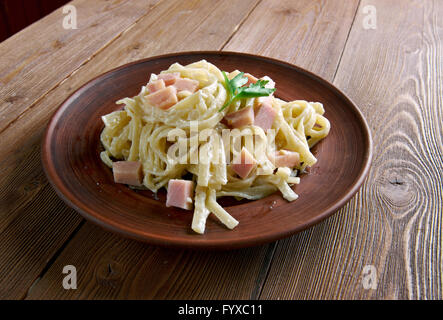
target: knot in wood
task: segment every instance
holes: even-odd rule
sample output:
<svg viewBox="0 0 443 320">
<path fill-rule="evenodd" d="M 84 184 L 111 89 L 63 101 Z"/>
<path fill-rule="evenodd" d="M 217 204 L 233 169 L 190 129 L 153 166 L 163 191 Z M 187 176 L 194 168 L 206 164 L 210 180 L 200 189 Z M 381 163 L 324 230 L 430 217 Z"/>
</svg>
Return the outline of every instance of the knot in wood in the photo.
<svg viewBox="0 0 443 320">
<path fill-rule="evenodd" d="M 381 197 L 392 207 L 397 208 L 403 208 L 409 206 L 414 199 L 415 189 L 410 177 L 406 170 L 404 170 L 401 168 L 388 168 L 386 172 L 382 172 L 382 177 L 378 180 L 380 184 Z"/>
<path fill-rule="evenodd" d="M 117 287 L 117 284 L 120 282 L 122 274 L 121 269 L 122 269 L 121 265 L 117 262 L 113 261 L 107 261 L 99 264 L 96 270 L 96 275 L 97 281 L 100 285 L 105 286 Z"/>
</svg>

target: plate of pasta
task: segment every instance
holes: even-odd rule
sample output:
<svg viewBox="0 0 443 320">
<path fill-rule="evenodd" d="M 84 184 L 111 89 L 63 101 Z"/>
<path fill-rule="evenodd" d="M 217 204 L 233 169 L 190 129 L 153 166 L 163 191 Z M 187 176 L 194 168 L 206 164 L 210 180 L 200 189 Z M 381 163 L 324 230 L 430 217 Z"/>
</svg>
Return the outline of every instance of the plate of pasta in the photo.
<svg viewBox="0 0 443 320">
<path fill-rule="evenodd" d="M 261 56 L 231 52 L 186 52 L 153 57 L 127 64 L 99 76 L 82 86 L 61 105 L 49 122 L 42 144 L 42 161 L 49 181 L 62 199 L 86 218 L 109 230 L 131 238 L 159 245 L 193 248 L 229 249 L 257 245 L 283 238 L 310 227 L 333 214 L 357 192 L 367 175 L 372 157 L 371 135 L 365 119 L 353 102 L 336 87 L 310 72 L 285 62 Z"/>
</svg>

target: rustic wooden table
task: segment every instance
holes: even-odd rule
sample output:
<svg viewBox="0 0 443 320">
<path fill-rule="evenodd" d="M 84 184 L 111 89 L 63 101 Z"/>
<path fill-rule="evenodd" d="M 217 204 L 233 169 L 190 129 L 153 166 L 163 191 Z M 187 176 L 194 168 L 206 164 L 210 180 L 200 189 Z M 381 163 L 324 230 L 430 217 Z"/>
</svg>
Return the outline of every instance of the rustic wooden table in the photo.
<svg viewBox="0 0 443 320">
<path fill-rule="evenodd" d="M 443 277 L 442 231 L 443 111 L 443 1 L 422 0 L 287 1 L 253 0 L 185 1 L 179 0 L 97 1 L 73 0 L 78 27 L 74 30 L 72 11 L 59 9 L 0 44 L 0 298 L 13 299 L 374 299 L 442 299 Z M 336 214 L 314 227 L 286 239 L 258 247 L 226 252 L 204 252 L 161 248 L 125 239 L 105 231 L 84 219 L 62 202 L 48 183 L 40 161 L 40 143 L 48 119 L 64 99 L 85 82 L 110 69 L 134 60 L 165 53 L 191 50 L 223 50 L 248 52 L 288 61 L 316 73 L 342 89 L 359 107 L 369 122 L 374 142 L 374 159 L 369 177 L 357 195 Z M 77 289 L 66 290 L 62 285 L 65 265 L 74 265 L 77 271 Z"/>
</svg>

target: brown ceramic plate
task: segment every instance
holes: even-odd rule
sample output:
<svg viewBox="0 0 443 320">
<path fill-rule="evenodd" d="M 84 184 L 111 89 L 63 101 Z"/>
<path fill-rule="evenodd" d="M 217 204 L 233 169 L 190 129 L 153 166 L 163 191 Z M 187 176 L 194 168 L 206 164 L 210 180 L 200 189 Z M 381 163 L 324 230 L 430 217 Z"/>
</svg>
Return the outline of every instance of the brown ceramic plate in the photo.
<svg viewBox="0 0 443 320">
<path fill-rule="evenodd" d="M 127 64 L 97 77 L 80 88 L 61 105 L 50 121 L 43 141 L 42 158 L 46 173 L 53 187 L 64 200 L 86 218 L 107 229 L 128 237 L 159 245 L 193 248 L 218 248 L 227 249 L 257 245 L 283 238 L 307 228 L 330 216 L 346 203 L 358 190 L 368 173 L 372 152 L 371 136 L 367 123 L 358 109 L 342 92 L 326 81 L 311 73 L 293 65 L 273 59 L 253 55 L 230 52 L 188 52 L 158 56 Z M 165 207 L 165 192 L 160 192 L 157 199 L 150 191 L 135 191 L 124 185 L 114 183 L 111 170 L 101 162 L 99 154 L 102 149 L 99 136 L 103 128 L 101 116 L 120 108 L 115 101 L 123 97 L 136 95 L 149 78 L 150 73 L 157 73 L 168 68 L 174 62 L 186 64 L 204 59 L 224 70 L 231 71 L 237 69 L 259 76 L 269 75 L 277 84 L 276 96 L 285 100 L 299 99 L 323 102 L 326 111 L 325 115 L 331 123 L 331 133 L 316 146 L 314 152 L 318 160 L 309 173 L 302 176 L 300 184 L 294 188 L 300 199 L 290 203 L 283 199 L 279 192 L 260 200 L 239 202 L 229 198 L 220 201 L 227 211 L 241 223 L 233 230 L 229 230 L 214 218 L 208 218 L 205 235 L 197 235 L 191 230 L 192 212 Z"/>
</svg>

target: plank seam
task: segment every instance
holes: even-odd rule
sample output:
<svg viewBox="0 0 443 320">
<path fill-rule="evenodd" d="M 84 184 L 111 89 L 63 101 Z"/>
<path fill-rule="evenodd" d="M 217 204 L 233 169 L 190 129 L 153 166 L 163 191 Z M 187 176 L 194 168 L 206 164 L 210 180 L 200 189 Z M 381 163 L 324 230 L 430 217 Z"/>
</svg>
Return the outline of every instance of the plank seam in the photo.
<svg viewBox="0 0 443 320">
<path fill-rule="evenodd" d="M 259 0 L 253 7 L 250 11 L 244 18 L 237 26 L 234 30 L 234 31 L 222 45 L 220 49 L 221 52 L 225 47 L 232 39 L 237 33 L 248 19 L 252 13 L 258 6 L 262 1 L 263 0 Z"/>
<path fill-rule="evenodd" d="M 358 3 L 353 19 L 348 33 L 339 59 L 337 65 L 336 69 L 332 78 L 332 83 L 333 83 L 335 79 L 337 74 L 340 67 L 342 58 L 347 46 L 348 41 L 352 30 L 354 26 L 356 17 L 360 7 L 361 1 L 362 0 L 359 0 Z"/>
<path fill-rule="evenodd" d="M 268 261 L 265 260 L 265 264 L 267 264 L 266 268 L 264 272 L 265 274 L 262 283 L 258 285 L 258 292 L 256 296 L 257 297 L 250 297 L 255 300 L 260 300 L 262 296 L 262 292 L 269 275 L 271 268 L 276 249 L 279 242 L 280 241 L 277 241 L 271 244 L 271 246 L 270 253 L 266 254 L 269 255 Z"/>
<path fill-rule="evenodd" d="M 48 261 L 45 266 L 33 282 L 26 292 L 20 299 L 21 300 L 25 300 L 28 296 L 37 283 L 42 279 L 50 268 L 61 254 L 75 236 L 80 230 L 82 228 L 86 221 L 87 220 L 83 219 L 82 220 L 66 240 L 56 251 L 53 255 Z"/>
</svg>

